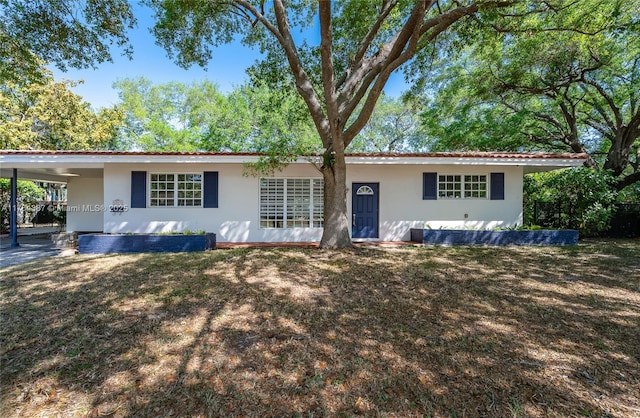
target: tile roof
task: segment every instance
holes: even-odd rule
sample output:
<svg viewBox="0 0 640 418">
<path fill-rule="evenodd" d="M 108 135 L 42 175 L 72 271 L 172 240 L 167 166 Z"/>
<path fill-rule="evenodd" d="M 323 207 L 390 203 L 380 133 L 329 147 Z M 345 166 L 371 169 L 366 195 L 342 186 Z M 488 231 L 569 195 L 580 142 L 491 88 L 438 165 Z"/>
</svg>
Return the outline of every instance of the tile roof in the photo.
<svg viewBox="0 0 640 418">
<path fill-rule="evenodd" d="M 432 152 L 430 153 L 347 153 L 346 157 L 381 158 L 478 158 L 501 159 L 586 159 L 587 155 L 583 153 L 554 153 L 532 152 Z M 197 152 L 154 152 L 132 151 L 84 150 L 80 151 L 74 150 L 0 150 L 0 155 L 66 155 L 71 156 L 75 155 L 82 156 L 116 156 L 120 155 L 125 156 L 255 156 L 262 156 L 266 154 L 254 153 Z"/>
</svg>

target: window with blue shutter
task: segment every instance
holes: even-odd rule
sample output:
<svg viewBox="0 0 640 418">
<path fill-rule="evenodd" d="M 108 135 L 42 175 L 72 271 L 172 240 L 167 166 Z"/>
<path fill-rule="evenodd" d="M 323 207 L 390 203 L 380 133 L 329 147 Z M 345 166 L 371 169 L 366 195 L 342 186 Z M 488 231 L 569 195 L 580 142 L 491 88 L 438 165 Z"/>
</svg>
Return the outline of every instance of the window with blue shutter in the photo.
<svg viewBox="0 0 640 418">
<path fill-rule="evenodd" d="M 218 172 L 204 172 L 203 205 L 204 208 L 219 208 L 218 197 Z"/>
<path fill-rule="evenodd" d="M 427 172 L 423 174 L 423 200 L 437 200 L 437 173 L 433 172 Z"/>
<path fill-rule="evenodd" d="M 146 208 L 146 203 L 147 173 L 143 171 L 131 171 L 131 208 Z"/>
<path fill-rule="evenodd" d="M 490 173 L 490 200 L 505 200 L 504 179 L 504 173 Z"/>
</svg>

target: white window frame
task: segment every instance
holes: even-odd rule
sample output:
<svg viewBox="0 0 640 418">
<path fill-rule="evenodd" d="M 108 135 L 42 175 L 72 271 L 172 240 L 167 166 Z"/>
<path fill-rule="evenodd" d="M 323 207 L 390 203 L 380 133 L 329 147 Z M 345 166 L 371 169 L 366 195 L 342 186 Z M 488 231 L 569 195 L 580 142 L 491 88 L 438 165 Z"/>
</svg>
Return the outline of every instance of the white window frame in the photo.
<svg viewBox="0 0 640 418">
<path fill-rule="evenodd" d="M 202 208 L 204 198 L 203 194 L 204 190 L 204 173 L 200 172 L 155 172 L 149 173 L 148 188 L 148 207 L 159 208 Z M 153 176 L 173 176 L 173 189 L 168 189 L 165 191 L 173 191 L 172 204 L 163 205 L 153 204 L 155 199 L 163 199 L 170 200 L 167 198 L 163 198 L 153 197 L 154 191 L 159 192 L 163 190 L 155 190 L 152 187 L 154 183 L 159 183 L 160 180 L 153 181 Z M 180 181 L 178 177 L 183 175 L 186 176 L 199 176 L 199 181 L 187 180 Z M 185 189 L 180 189 L 180 183 L 187 185 L 188 184 L 199 184 L 199 188 Z M 180 192 L 187 192 L 192 191 L 195 196 L 199 191 L 199 197 L 180 197 Z M 187 205 L 186 204 L 180 205 L 181 199 L 186 203 L 187 200 L 199 200 L 199 204 Z"/>
<path fill-rule="evenodd" d="M 323 178 L 296 177 L 280 178 L 259 178 L 259 229 L 265 229 L 323 228 Z M 266 186 L 267 189 L 268 194 L 264 194 Z"/>
<path fill-rule="evenodd" d="M 438 189 L 437 194 L 437 199 L 450 199 L 454 200 L 459 199 L 488 200 L 490 196 L 489 189 L 489 174 L 467 173 L 438 173 L 437 184 Z M 447 186 L 443 190 L 443 185 Z M 484 178 L 483 182 L 480 178 Z"/>
</svg>

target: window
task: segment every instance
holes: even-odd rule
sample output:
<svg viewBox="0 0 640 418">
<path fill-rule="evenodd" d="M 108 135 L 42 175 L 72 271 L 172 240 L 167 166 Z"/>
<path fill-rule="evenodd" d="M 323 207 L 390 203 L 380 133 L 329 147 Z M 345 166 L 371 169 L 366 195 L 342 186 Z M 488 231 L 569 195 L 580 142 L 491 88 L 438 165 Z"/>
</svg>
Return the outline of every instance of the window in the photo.
<svg viewBox="0 0 640 418">
<path fill-rule="evenodd" d="M 177 206 L 201 206 L 202 196 L 202 175 L 198 174 L 178 174 L 177 189 Z"/>
<path fill-rule="evenodd" d="M 438 198 L 487 198 L 487 175 L 452 175 L 438 175 Z"/>
<path fill-rule="evenodd" d="M 487 198 L 487 175 L 464 175 L 464 198 Z"/>
<path fill-rule="evenodd" d="M 356 192 L 357 195 L 374 195 L 374 191 L 373 190 L 370 186 L 364 185 L 362 186 L 360 186 Z"/>
<path fill-rule="evenodd" d="M 260 226 L 263 228 L 284 228 L 284 179 L 261 179 L 260 184 Z"/>
<path fill-rule="evenodd" d="M 460 198 L 462 189 L 461 180 L 461 175 L 439 175 L 439 182 L 438 186 L 439 192 L 438 196 L 441 198 Z"/>
<path fill-rule="evenodd" d="M 155 207 L 172 207 L 176 206 L 185 207 L 198 207 L 202 206 L 202 174 L 150 174 L 150 206 Z"/>
<path fill-rule="evenodd" d="M 322 179 L 313 179 L 313 206 L 312 227 L 319 228 L 323 228 L 324 212 L 323 200 L 324 188 L 324 183 Z"/>
<path fill-rule="evenodd" d="M 277 178 L 262 178 L 260 182 L 260 228 L 267 228 L 323 227 L 323 180 L 319 179 L 298 178 L 294 179 Z"/>
</svg>

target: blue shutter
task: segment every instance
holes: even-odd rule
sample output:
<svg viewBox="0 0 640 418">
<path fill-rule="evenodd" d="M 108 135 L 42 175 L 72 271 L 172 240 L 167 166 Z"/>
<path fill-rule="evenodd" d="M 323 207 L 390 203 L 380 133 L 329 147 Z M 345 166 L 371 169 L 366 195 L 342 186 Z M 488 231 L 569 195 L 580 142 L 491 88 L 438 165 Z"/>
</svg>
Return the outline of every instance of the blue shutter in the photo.
<svg viewBox="0 0 640 418">
<path fill-rule="evenodd" d="M 218 172 L 204 172 L 203 193 L 203 208 L 218 208 Z"/>
<path fill-rule="evenodd" d="M 145 171 L 131 171 L 131 208 L 146 208 L 146 194 L 147 176 Z"/>
<path fill-rule="evenodd" d="M 504 173 L 490 173 L 490 200 L 505 200 L 504 183 Z"/>
<path fill-rule="evenodd" d="M 433 172 L 427 172 L 423 174 L 423 200 L 437 200 L 437 173 Z"/>
</svg>

